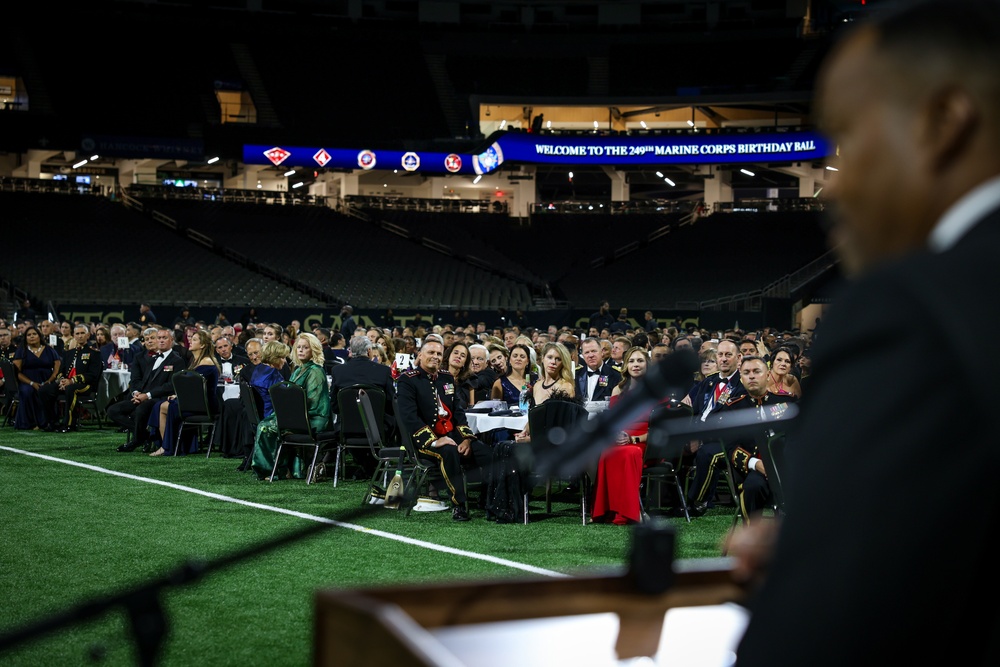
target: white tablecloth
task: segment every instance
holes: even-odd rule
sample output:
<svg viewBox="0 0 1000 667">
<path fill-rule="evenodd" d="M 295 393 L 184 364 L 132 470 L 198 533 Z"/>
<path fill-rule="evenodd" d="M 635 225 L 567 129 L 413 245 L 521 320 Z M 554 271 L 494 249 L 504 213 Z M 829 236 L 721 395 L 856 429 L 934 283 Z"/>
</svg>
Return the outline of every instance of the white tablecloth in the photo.
<svg viewBox="0 0 1000 667">
<path fill-rule="evenodd" d="M 97 394 L 97 407 L 101 410 L 106 410 L 107 406 L 112 402 L 123 392 L 127 389 L 131 378 L 131 371 L 118 369 L 120 370 L 105 369 L 102 374 Z"/>
<path fill-rule="evenodd" d="M 515 431 L 523 430 L 528 421 L 527 415 L 494 416 L 483 413 L 465 413 L 469 426 L 474 433 L 481 433 L 500 428 L 504 428 Z"/>
</svg>

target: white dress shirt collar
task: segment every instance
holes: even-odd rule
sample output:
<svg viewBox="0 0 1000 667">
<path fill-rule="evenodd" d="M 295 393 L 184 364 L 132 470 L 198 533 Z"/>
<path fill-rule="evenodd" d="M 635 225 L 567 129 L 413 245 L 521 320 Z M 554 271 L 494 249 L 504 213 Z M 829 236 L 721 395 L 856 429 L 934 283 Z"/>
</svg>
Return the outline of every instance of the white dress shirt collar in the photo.
<svg viewBox="0 0 1000 667">
<path fill-rule="evenodd" d="M 966 194 L 948 209 L 932 230 L 928 238 L 928 245 L 932 251 L 942 252 L 951 248 L 977 223 L 986 215 L 1000 205 L 1000 176 L 996 176 L 978 186 Z"/>
</svg>

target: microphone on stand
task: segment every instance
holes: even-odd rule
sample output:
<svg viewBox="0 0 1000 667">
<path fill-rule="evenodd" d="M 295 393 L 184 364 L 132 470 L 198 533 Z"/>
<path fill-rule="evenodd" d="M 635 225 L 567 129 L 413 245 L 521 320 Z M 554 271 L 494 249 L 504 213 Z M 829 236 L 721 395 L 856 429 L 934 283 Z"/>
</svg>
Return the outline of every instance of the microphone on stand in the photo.
<svg viewBox="0 0 1000 667">
<path fill-rule="evenodd" d="M 614 407 L 579 423 L 569 430 L 553 429 L 549 431 L 547 440 L 553 445 L 535 453 L 534 469 L 541 476 L 572 476 L 585 470 L 600 457 L 601 452 L 615 440 L 615 434 L 624 430 L 655 404 L 670 396 L 683 396 L 691 385 L 694 373 L 699 367 L 698 355 L 692 350 L 679 350 L 651 366 L 634 389 L 620 395 Z"/>
</svg>

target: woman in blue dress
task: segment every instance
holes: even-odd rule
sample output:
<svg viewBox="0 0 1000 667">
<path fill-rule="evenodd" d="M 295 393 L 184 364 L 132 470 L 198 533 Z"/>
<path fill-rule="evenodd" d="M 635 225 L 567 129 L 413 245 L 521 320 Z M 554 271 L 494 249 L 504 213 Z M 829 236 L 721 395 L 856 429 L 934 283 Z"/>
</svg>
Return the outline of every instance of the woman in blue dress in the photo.
<svg viewBox="0 0 1000 667">
<path fill-rule="evenodd" d="M 250 387 L 261 399 L 260 404 L 261 408 L 260 421 L 254 435 L 254 451 L 256 450 L 262 428 L 277 437 L 276 420 L 269 392 L 271 386 L 285 380 L 283 372 L 287 359 L 291 352 L 290 348 L 279 341 L 273 340 L 262 345 L 258 365 L 254 367 L 249 382 Z M 253 452 L 245 456 L 238 470 L 242 472 L 252 468 Z"/>
<path fill-rule="evenodd" d="M 524 343 L 515 343 L 510 350 L 507 374 L 499 378 L 494 384 L 491 391 L 491 399 L 505 401 L 509 407 L 519 406 L 521 391 L 526 388 L 529 401 L 532 394 L 532 387 L 538 376 L 530 371 L 531 365 L 530 349 Z M 513 438 L 506 428 L 492 431 L 491 436 L 492 442 L 497 443 Z"/>
<path fill-rule="evenodd" d="M 39 329 L 34 326 L 30 326 L 25 329 L 21 344 L 16 351 L 13 360 L 18 382 L 19 402 L 15 417 L 15 428 L 19 430 L 39 430 L 48 427 L 50 421 L 54 421 L 54 416 L 47 415 L 38 394 L 39 388 L 44 384 L 54 382 L 59 373 L 61 360 L 56 350 L 46 344 Z"/>
<path fill-rule="evenodd" d="M 220 375 L 219 365 L 215 358 L 211 338 L 207 331 L 198 330 L 190 334 L 188 348 L 192 355 L 192 359 L 189 368 L 204 376 L 210 414 L 217 414 L 218 405 L 217 394 L 217 387 Z M 149 456 L 173 455 L 181 420 L 181 415 L 175 394 L 154 405 L 148 425 L 154 441 L 158 439 L 162 445 Z M 198 431 L 192 431 L 189 439 L 182 443 L 178 454 L 196 453 L 198 448 Z"/>
<path fill-rule="evenodd" d="M 530 350 L 525 344 L 517 343 L 510 350 L 508 373 L 501 377 L 494 383 L 491 393 L 491 399 L 503 400 L 511 407 L 518 405 L 522 389 L 526 388 L 530 391 L 532 386 L 537 378 L 537 374 L 530 372 Z"/>
<path fill-rule="evenodd" d="M 305 392 L 307 413 L 313 433 L 329 429 L 331 410 L 329 387 L 323 366 L 325 361 L 322 347 L 317 337 L 310 333 L 300 333 L 295 339 L 292 354 L 295 367 L 289 379 L 291 383 L 300 385 Z M 252 466 L 259 479 L 267 479 L 271 477 L 279 442 L 276 419 L 272 413 L 270 418 L 263 419 L 259 425 L 252 460 Z M 307 468 L 296 452 L 290 451 L 283 458 L 275 471 L 275 478 L 305 478 Z"/>
</svg>

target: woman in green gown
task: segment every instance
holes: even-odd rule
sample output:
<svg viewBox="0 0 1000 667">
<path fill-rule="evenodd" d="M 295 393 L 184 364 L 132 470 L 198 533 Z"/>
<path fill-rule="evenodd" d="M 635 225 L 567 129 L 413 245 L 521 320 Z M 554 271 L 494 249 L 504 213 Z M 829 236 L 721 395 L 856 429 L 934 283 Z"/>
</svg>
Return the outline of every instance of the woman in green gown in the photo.
<svg viewBox="0 0 1000 667">
<path fill-rule="evenodd" d="M 323 368 L 324 358 L 322 347 L 317 337 L 311 333 L 300 333 L 295 339 L 292 354 L 294 369 L 288 381 L 302 387 L 305 393 L 308 417 L 313 433 L 329 429 L 331 410 L 328 382 Z M 276 418 L 273 414 L 261 421 L 258 427 L 252 461 L 252 466 L 259 479 L 267 479 L 271 476 L 280 439 L 277 427 Z M 305 478 L 308 467 L 292 448 L 282 452 L 282 459 L 275 472 L 275 478 Z"/>
</svg>

